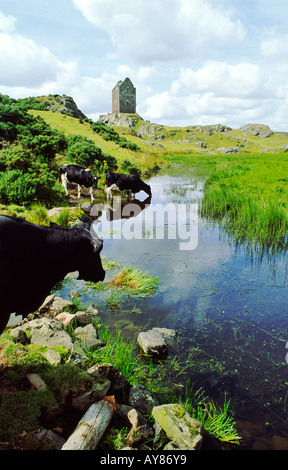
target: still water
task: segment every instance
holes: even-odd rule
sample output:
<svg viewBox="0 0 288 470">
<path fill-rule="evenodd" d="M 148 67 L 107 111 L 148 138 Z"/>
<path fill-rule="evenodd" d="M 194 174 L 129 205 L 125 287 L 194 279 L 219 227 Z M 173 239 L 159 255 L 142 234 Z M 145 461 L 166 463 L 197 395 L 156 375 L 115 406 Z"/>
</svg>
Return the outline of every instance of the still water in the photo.
<svg viewBox="0 0 288 470">
<path fill-rule="evenodd" d="M 126 201 L 113 198 L 112 211 L 106 204 L 95 208 L 98 217 L 94 224 L 94 230 L 104 238 L 103 256 L 121 263 L 137 267 L 160 279 L 159 289 L 151 298 L 139 300 L 134 299 L 118 310 L 100 304 L 99 309 L 105 323 L 122 332 L 125 337 L 135 338 L 139 331 L 156 327 L 175 328 L 178 334 L 177 341 L 169 345 L 169 358 L 177 356 L 183 363 L 185 379 L 175 377 L 174 386 L 180 388 L 188 379 L 196 391 L 200 386 L 219 406 L 223 406 L 225 394 L 231 399 L 230 408 L 234 413 L 239 433 L 243 436 L 242 448 L 253 449 L 288 448 L 288 425 L 287 421 L 288 401 L 288 365 L 286 361 L 288 334 L 287 258 L 283 255 L 259 260 L 242 246 L 236 247 L 218 224 L 199 218 L 196 212 L 202 196 L 203 185 L 189 176 L 176 177 L 163 175 L 150 179 L 153 200 L 145 200 L 145 193 L 139 193 L 138 211 L 134 202 L 133 217 L 129 218 L 130 212 L 123 210 Z M 157 215 L 164 208 L 169 208 L 163 218 Z M 97 307 L 97 297 L 92 300 Z"/>
</svg>

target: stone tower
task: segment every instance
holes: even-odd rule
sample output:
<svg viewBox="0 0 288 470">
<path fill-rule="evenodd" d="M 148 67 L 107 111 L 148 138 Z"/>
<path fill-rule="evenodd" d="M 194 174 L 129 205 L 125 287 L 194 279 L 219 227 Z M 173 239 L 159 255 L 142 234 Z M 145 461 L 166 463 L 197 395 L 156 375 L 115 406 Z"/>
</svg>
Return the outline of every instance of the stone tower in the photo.
<svg viewBox="0 0 288 470">
<path fill-rule="evenodd" d="M 126 78 L 123 82 L 119 81 L 113 89 L 112 92 L 112 113 L 127 113 L 136 114 L 136 89 L 130 79 Z"/>
</svg>

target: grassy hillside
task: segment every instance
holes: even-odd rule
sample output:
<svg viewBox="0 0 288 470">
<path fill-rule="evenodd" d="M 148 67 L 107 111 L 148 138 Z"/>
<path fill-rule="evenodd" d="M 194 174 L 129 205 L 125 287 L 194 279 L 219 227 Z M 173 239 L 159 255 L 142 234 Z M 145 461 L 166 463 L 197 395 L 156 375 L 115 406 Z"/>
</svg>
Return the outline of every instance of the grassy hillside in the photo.
<svg viewBox="0 0 288 470">
<path fill-rule="evenodd" d="M 98 134 L 93 131 L 90 123 L 72 117 L 67 115 L 49 111 L 31 110 L 28 112 L 34 116 L 40 116 L 53 128 L 63 132 L 67 136 L 80 135 L 93 141 L 97 147 L 101 148 L 102 152 L 110 155 L 116 158 L 120 169 L 122 163 L 126 160 L 128 160 L 133 164 L 140 168 L 143 174 L 149 171 L 156 164 L 164 165 L 164 161 L 161 157 L 164 152 L 153 148 L 153 149 L 139 138 L 130 133 L 127 133 L 127 128 L 115 128 L 117 132 L 128 140 L 135 143 L 140 146 L 141 150 L 139 153 L 131 150 L 122 148 L 116 143 L 112 141 L 106 141 Z M 65 157 L 61 156 L 59 161 L 65 160 Z"/>
</svg>

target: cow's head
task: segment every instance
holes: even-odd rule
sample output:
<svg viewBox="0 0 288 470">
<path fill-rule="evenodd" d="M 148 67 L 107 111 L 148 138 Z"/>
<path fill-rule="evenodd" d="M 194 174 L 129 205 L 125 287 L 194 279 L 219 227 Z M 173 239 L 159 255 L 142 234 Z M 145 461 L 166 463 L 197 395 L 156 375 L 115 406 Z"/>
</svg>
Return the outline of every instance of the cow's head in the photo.
<svg viewBox="0 0 288 470">
<path fill-rule="evenodd" d="M 97 184 L 99 178 L 98 177 L 94 177 L 92 183 L 92 188 L 94 189 L 98 189 Z"/>
<path fill-rule="evenodd" d="M 103 241 L 96 236 L 97 235 L 92 234 L 90 229 L 92 221 L 89 217 L 84 220 L 80 230 L 84 231 L 83 232 L 83 240 L 81 243 L 81 253 L 79 253 L 78 264 L 77 270 L 79 271 L 79 279 L 82 279 L 86 281 L 94 282 L 103 281 L 105 277 L 105 271 L 103 268 L 101 260 L 100 253 L 103 247 Z"/>
</svg>

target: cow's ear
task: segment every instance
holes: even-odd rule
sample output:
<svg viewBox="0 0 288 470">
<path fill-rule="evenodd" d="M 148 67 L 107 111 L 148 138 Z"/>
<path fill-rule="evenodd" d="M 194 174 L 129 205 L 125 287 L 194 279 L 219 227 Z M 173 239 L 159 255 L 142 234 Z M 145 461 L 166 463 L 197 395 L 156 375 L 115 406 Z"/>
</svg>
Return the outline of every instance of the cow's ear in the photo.
<svg viewBox="0 0 288 470">
<path fill-rule="evenodd" d="M 91 226 L 93 222 L 93 219 L 87 215 L 86 214 L 82 216 L 81 221 L 81 228 L 83 228 L 90 231 Z"/>
</svg>

